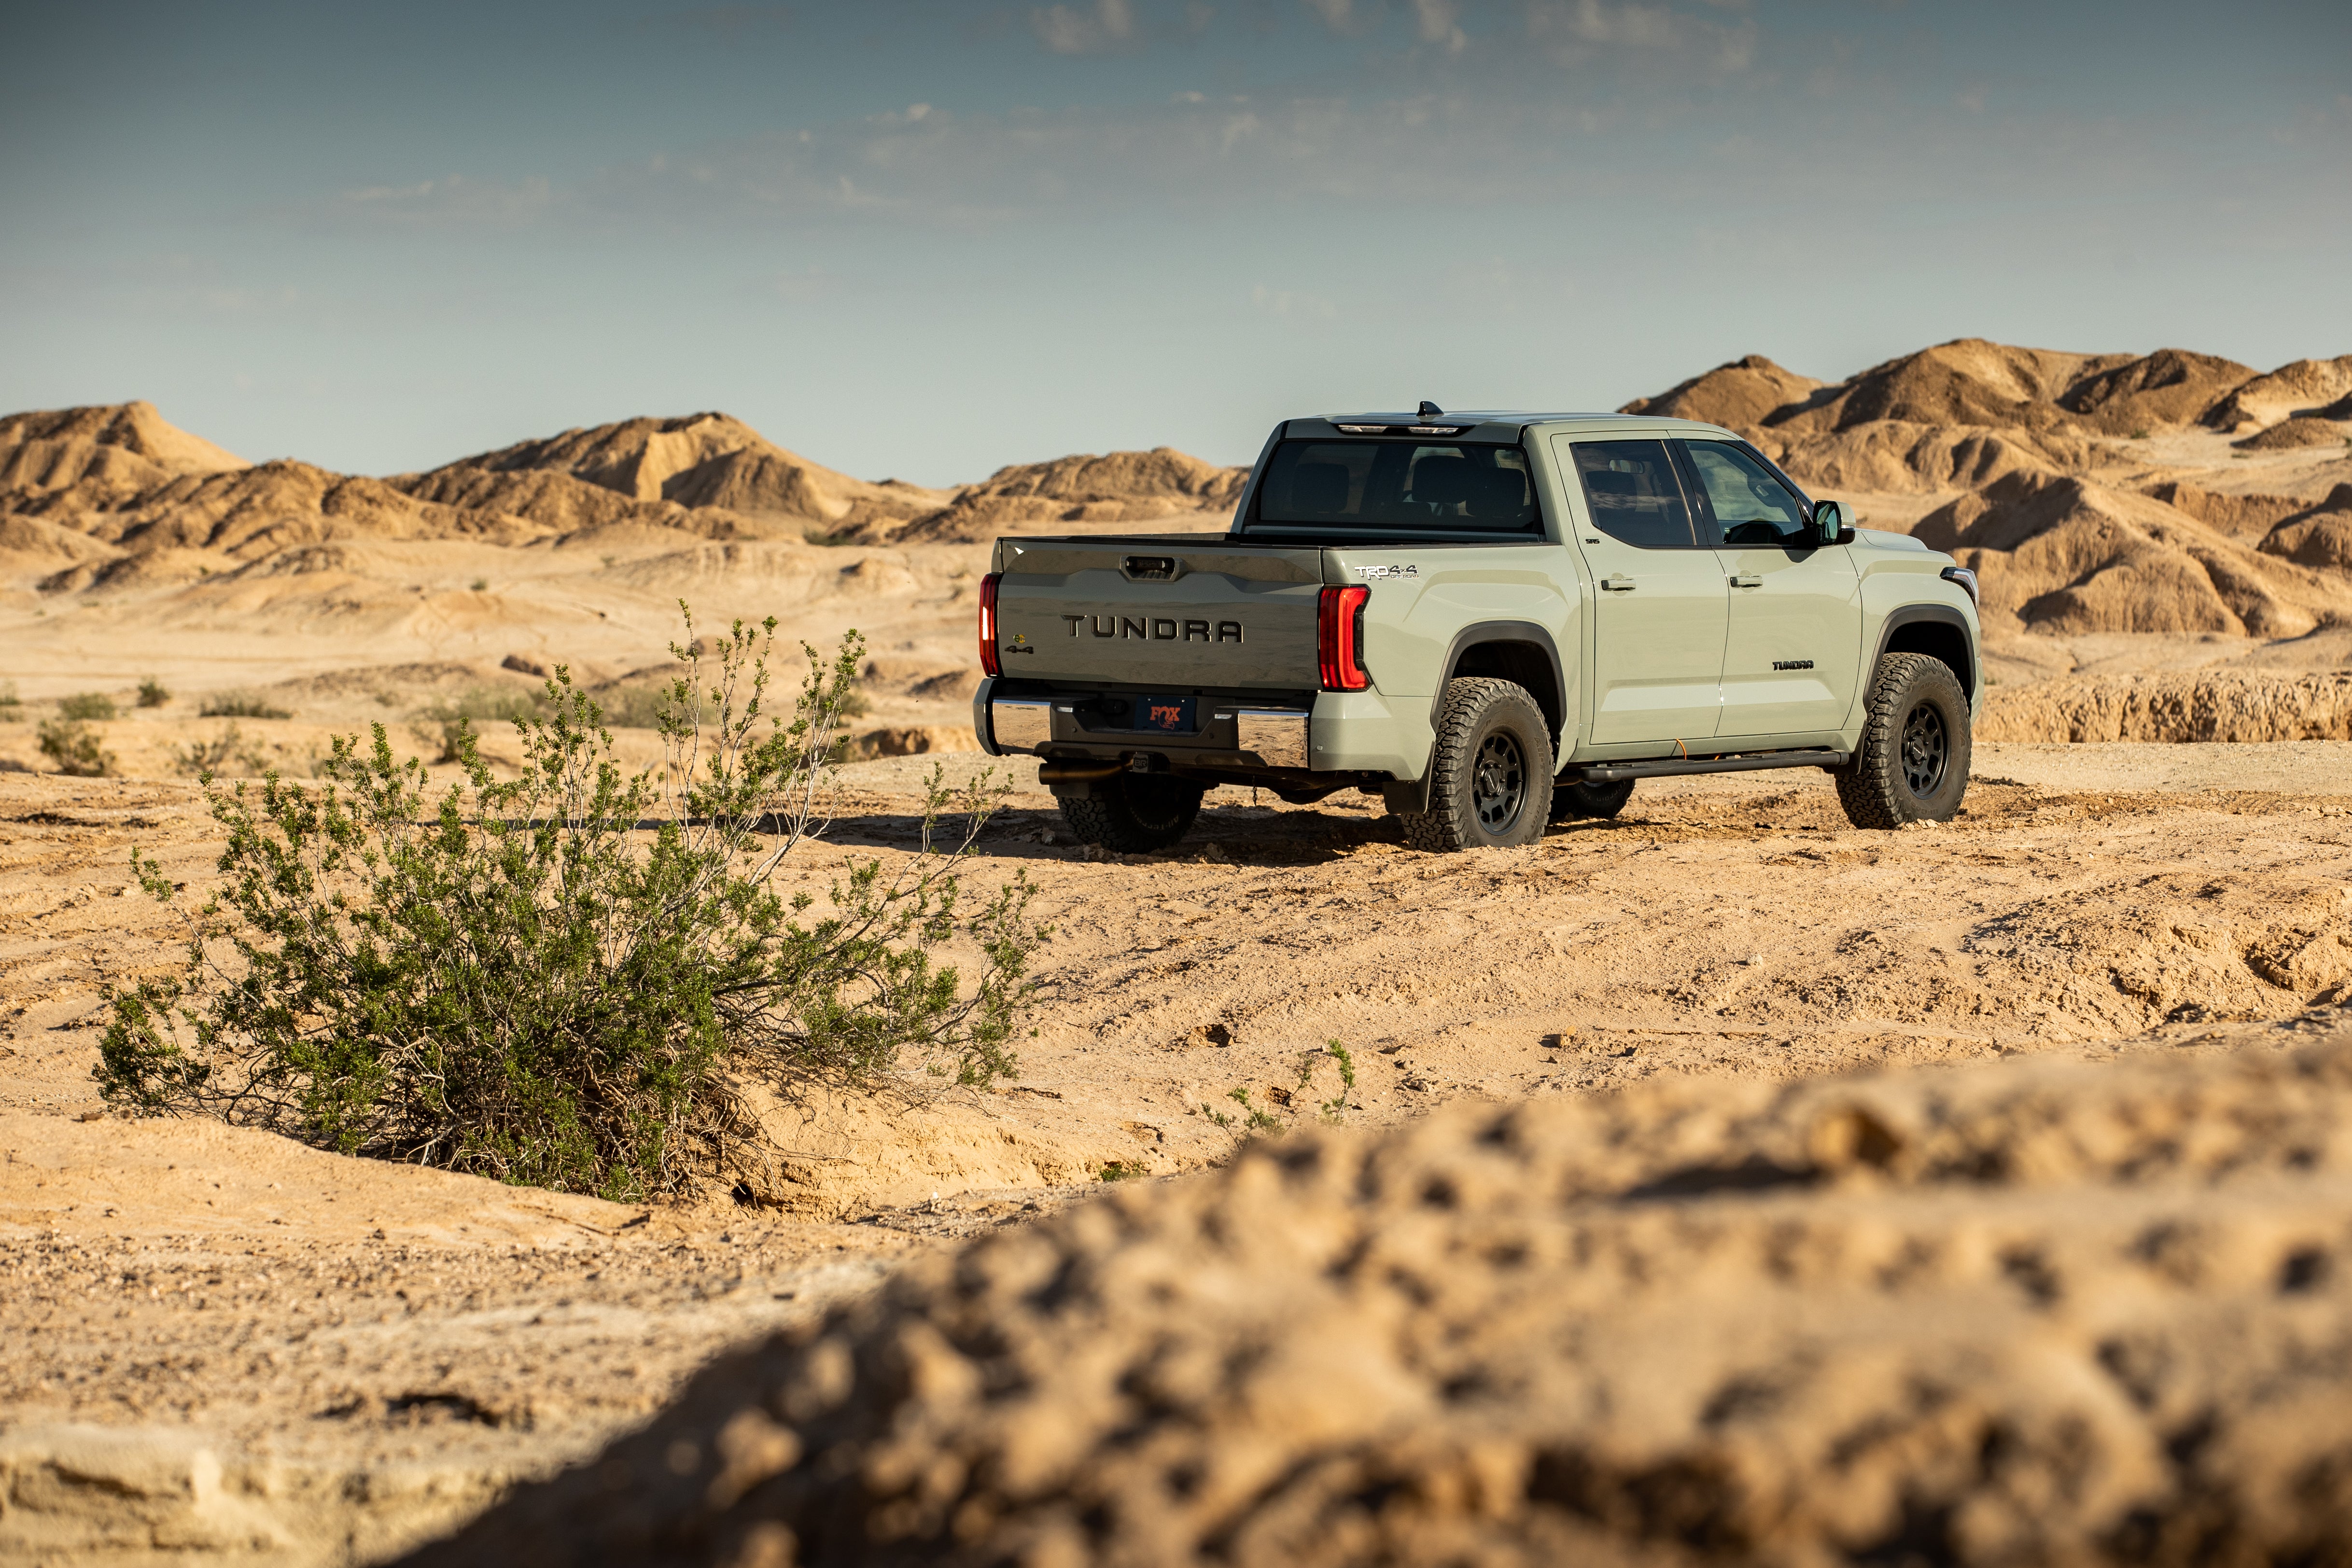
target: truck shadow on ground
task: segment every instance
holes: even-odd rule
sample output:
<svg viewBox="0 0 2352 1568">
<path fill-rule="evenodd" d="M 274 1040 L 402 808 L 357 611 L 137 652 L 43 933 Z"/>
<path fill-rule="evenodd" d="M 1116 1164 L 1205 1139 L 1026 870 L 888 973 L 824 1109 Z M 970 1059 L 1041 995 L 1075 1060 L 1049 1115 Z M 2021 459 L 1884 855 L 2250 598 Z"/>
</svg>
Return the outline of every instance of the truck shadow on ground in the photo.
<svg viewBox="0 0 2352 1568">
<path fill-rule="evenodd" d="M 1297 808 L 1222 801 L 1212 795 L 1188 837 L 1164 852 L 1107 857 L 1129 863 L 1215 861 L 1260 866 L 1328 864 L 1368 853 L 1412 853 L 1397 819 L 1372 807 L 1335 804 Z M 1541 845 L 1558 849 L 1625 842 L 1755 841 L 1790 835 L 1855 834 L 1828 784 L 1808 783 L 1783 790 L 1720 795 L 1680 795 L 1644 801 L 1639 795 L 1613 819 L 1573 819 L 1549 826 Z M 2132 794 L 2054 795 L 2004 781 L 1980 781 L 1972 787 L 1959 815 L 1939 830 L 1961 834 L 2072 820 L 2091 821 L 2167 809 L 2164 797 Z M 976 857 L 1003 860 L 1063 860 L 1095 853 L 1076 842 L 1058 811 L 1022 805 L 1001 810 L 988 821 L 971 849 Z M 842 847 L 914 849 L 923 842 L 919 813 L 885 808 L 845 811 L 825 836 Z M 2214 804 L 2259 813 L 2299 803 L 2283 796 L 2235 797 Z M 950 847 L 963 837 L 963 818 L 942 818 L 932 830 L 934 847 Z"/>
</svg>

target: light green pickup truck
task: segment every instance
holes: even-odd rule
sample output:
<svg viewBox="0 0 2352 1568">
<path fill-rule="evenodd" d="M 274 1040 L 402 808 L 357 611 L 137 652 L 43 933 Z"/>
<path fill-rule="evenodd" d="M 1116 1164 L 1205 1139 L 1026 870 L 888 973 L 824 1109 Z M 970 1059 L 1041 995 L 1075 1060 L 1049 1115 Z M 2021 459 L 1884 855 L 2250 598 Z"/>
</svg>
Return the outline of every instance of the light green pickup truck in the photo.
<svg viewBox="0 0 2352 1568">
<path fill-rule="evenodd" d="M 1553 822 L 1617 814 L 1640 777 L 1786 767 L 1827 769 L 1851 821 L 1867 828 L 1951 817 L 1968 784 L 1972 716 L 1982 688 L 1975 577 L 1907 536 L 1853 529 L 1839 502 L 1815 501 L 1734 432 L 1696 422 L 1613 415 L 1447 414 L 1426 403 L 1417 412 L 1286 420 L 1267 441 L 1227 534 L 1001 538 L 982 592 L 976 730 L 992 754 L 1033 753 L 1077 837 L 1122 851 L 1164 848 L 1186 834 L 1209 787 L 1256 786 L 1299 804 L 1349 788 L 1381 796 L 1413 846 L 1433 850 L 1527 845 Z"/>
</svg>

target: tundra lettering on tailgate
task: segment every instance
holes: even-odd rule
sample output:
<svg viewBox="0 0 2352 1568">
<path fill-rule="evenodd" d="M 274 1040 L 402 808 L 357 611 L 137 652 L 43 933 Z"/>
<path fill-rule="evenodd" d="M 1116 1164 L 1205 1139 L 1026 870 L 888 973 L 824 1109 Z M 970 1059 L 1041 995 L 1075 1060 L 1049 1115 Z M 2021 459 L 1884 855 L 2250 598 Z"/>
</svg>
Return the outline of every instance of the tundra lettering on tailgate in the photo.
<svg viewBox="0 0 2352 1568">
<path fill-rule="evenodd" d="M 1241 644 L 1245 641 L 1244 625 L 1236 620 L 1220 620 L 1213 623 L 1205 619 L 1182 619 L 1118 615 L 1087 615 L 1063 613 L 1059 617 L 1066 623 L 1070 637 L 1079 637 L 1082 626 L 1087 627 L 1095 637 Z"/>
</svg>

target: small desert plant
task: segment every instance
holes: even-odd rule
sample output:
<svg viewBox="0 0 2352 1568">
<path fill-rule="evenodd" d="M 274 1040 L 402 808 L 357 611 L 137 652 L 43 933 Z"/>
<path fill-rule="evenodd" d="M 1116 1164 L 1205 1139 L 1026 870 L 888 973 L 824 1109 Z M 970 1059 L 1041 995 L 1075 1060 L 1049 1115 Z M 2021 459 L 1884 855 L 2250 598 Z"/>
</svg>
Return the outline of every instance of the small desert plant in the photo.
<svg viewBox="0 0 2352 1568">
<path fill-rule="evenodd" d="M 151 676 L 142 681 L 137 689 L 136 706 L 142 709 L 149 709 L 163 706 L 171 700 L 173 693 L 164 687 L 157 678 Z"/>
<path fill-rule="evenodd" d="M 486 591 L 488 585 L 486 579 L 478 578 L 471 581 L 469 587 L 472 592 L 481 592 Z"/>
<path fill-rule="evenodd" d="M 15 721 L 22 717 L 21 703 L 14 680 L 0 681 L 0 721 Z"/>
<path fill-rule="evenodd" d="M 1229 1092 L 1228 1098 L 1240 1105 L 1244 1112 L 1243 1125 L 1245 1131 L 1259 1131 L 1277 1129 L 1281 1126 L 1280 1120 L 1268 1111 L 1253 1104 L 1246 1088 L 1237 1087 Z"/>
<path fill-rule="evenodd" d="M 54 762 L 62 774 L 89 777 L 106 776 L 112 773 L 116 761 L 115 754 L 103 749 L 99 734 L 82 721 L 68 718 L 42 721 L 37 732 L 37 749 Z"/>
<path fill-rule="evenodd" d="M 816 1081 L 873 1086 L 931 1080 L 982 1085 L 1015 1070 L 1009 1042 L 1041 930 L 1027 921 L 1030 885 L 1019 875 L 971 910 L 961 905 L 957 867 L 1002 793 L 968 792 L 961 843 L 899 861 L 852 860 L 823 897 L 779 886 L 777 871 L 795 847 L 824 829 L 824 766 L 861 641 L 852 632 L 830 664 L 804 646 L 809 669 L 789 721 L 769 711 L 771 622 L 719 642 L 715 679 L 688 646 L 664 725 L 665 765 L 625 775 L 595 703 L 561 671 L 548 683 L 546 713 L 522 720 L 522 776 L 499 783 L 467 731 L 458 748 L 467 778 L 433 799 L 422 761 L 396 759 L 381 722 L 371 742 L 338 736 L 320 783 L 206 787 L 214 814 L 227 832 L 223 887 L 190 921 L 186 963 L 177 975 L 111 990 L 97 1078 L 109 1102 L 140 1113 L 204 1111 L 335 1149 L 632 1200 L 677 1191 L 720 1172 L 755 1127 L 740 1096 L 753 1079 L 788 1094 Z M 978 951 L 971 984 L 934 957 L 952 939 Z M 154 862 L 132 856 L 144 889 L 168 903 L 174 892 Z M 950 802 L 937 769 L 929 787 L 925 842 Z"/>
<path fill-rule="evenodd" d="M 2135 441 L 2144 441 L 2149 438 L 2150 432 L 2145 427 L 2133 430 L 2129 438 Z"/>
<path fill-rule="evenodd" d="M 1319 1108 L 1324 1121 L 1336 1121 L 1339 1113 L 1347 1108 L 1347 1097 L 1356 1087 L 1357 1080 L 1351 1055 L 1337 1037 L 1327 1040 L 1325 1053 L 1338 1063 L 1342 1087 L 1334 1097 L 1322 1102 Z M 1302 1088 L 1310 1076 L 1314 1058 L 1310 1056 L 1307 1071 L 1302 1078 Z"/>
<path fill-rule="evenodd" d="M 71 695 L 60 700 L 58 710 L 61 719 L 73 721 L 103 721 L 114 720 L 118 715 L 118 710 L 111 698 L 101 692 L 85 692 Z"/>
<path fill-rule="evenodd" d="M 248 745 L 235 721 L 229 722 L 211 740 L 199 740 L 184 748 L 174 748 L 173 765 L 178 773 L 207 779 L 223 772 L 227 764 L 235 761 L 243 764 L 242 772 L 256 775 L 268 773 L 269 763 L 255 747 Z"/>
<path fill-rule="evenodd" d="M 214 693 L 200 704 L 200 716 L 274 720 L 284 720 L 292 717 L 290 710 L 270 703 L 257 694 L 241 690 Z"/>
<path fill-rule="evenodd" d="M 539 694 L 524 690 L 473 688 L 452 700 L 437 701 L 418 711 L 410 731 L 419 744 L 431 750 L 435 764 L 462 761 L 466 742 L 475 724 L 499 722 L 523 727 L 540 713 L 544 698 Z M 618 722 L 607 717 L 603 722 Z"/>
<path fill-rule="evenodd" d="M 1111 1183 L 1139 1177 L 1149 1173 L 1142 1165 L 1118 1161 L 1110 1161 L 1101 1166 L 1097 1177 L 1103 1183 Z"/>
</svg>

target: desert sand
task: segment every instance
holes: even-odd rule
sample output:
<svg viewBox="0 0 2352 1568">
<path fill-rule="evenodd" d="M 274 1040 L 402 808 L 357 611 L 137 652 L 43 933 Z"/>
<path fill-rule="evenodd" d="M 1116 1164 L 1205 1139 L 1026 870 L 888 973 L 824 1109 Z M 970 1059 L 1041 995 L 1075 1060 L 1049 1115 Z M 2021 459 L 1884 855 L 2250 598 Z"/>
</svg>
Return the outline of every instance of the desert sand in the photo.
<svg viewBox="0 0 2352 1568">
<path fill-rule="evenodd" d="M 2202 354 L 2068 355 L 1960 342 L 1825 384 L 1751 356 L 1632 406 L 1732 424 L 1813 487 L 1980 568 L 1991 687 L 1965 815 L 1944 828 L 1853 831 L 1819 773 L 1645 782 L 1617 822 L 1564 825 L 1526 854 L 1422 856 L 1362 797 L 1300 808 L 1226 790 L 1174 853 L 1120 858 L 1070 844 L 1029 765 L 976 848 L 976 886 L 1027 871 L 1054 925 L 1020 1078 L 992 1091 L 818 1100 L 770 1114 L 771 1157 L 691 1202 L 635 1209 L 320 1153 L 250 1130 L 108 1116 L 90 1082 L 100 988 L 172 963 L 179 929 L 131 885 L 134 843 L 201 895 L 219 847 L 192 769 L 304 775 L 331 736 L 377 722 L 427 753 L 435 707 L 517 700 L 559 663 L 622 711 L 658 679 L 684 597 L 703 623 L 775 615 L 787 639 L 866 636 L 866 714 L 828 834 L 788 867 L 816 886 L 855 857 L 913 854 L 924 770 L 971 777 L 971 599 L 997 531 L 1221 529 L 1243 475 L 1167 449 L 1029 463 L 943 491 L 829 471 L 719 414 L 625 421 L 379 480 L 239 459 L 134 405 L 0 419 L 0 615 L 16 702 L 0 708 L 0 1556 L 69 1562 L 383 1562 L 513 1497 L 443 1560 L 638 1561 L 854 1560 L 850 1525 L 908 1561 L 950 1540 L 974 1559 L 1323 1561 L 1872 1555 L 1991 1562 L 2029 1538 L 2067 1561 L 2342 1550 L 2345 1435 L 2320 1367 L 2345 1339 L 2341 1008 L 2352 994 L 2352 556 L 2351 358 L 2256 371 Z M 84 721 L 112 775 L 64 777 L 37 739 L 83 693 L 118 711 Z M 793 1403 L 844 1366 L 856 1394 Z"/>
</svg>

